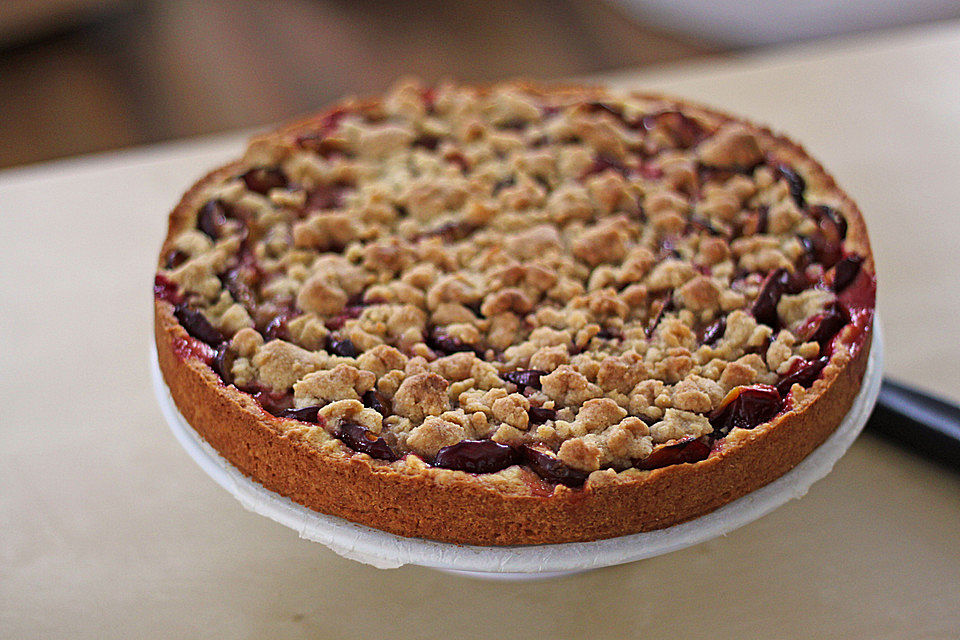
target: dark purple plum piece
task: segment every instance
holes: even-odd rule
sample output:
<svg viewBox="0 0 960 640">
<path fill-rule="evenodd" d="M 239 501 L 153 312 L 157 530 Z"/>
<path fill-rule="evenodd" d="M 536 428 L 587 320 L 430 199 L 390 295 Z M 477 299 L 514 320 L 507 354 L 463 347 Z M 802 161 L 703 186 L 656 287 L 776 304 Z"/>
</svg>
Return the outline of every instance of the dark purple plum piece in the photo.
<svg viewBox="0 0 960 640">
<path fill-rule="evenodd" d="M 458 338 L 447 334 L 445 330 L 439 327 L 434 327 L 428 334 L 426 342 L 430 348 L 448 355 L 460 352 L 477 352 L 476 348 L 464 342 Z"/>
<path fill-rule="evenodd" d="M 768 222 L 769 218 L 768 207 L 762 206 L 757 209 L 746 212 L 743 220 L 739 225 L 737 236 L 750 236 L 758 234 L 765 234 L 768 230 Z"/>
<path fill-rule="evenodd" d="M 795 295 L 800 293 L 809 287 L 811 283 L 808 278 L 804 268 L 798 266 L 796 270 L 790 273 L 789 273 L 786 286 L 784 292 Z"/>
<path fill-rule="evenodd" d="M 511 175 L 505 178 L 499 180 L 493 185 L 492 195 L 496 196 L 498 194 L 504 189 L 514 186 L 516 183 L 515 177 Z"/>
<path fill-rule="evenodd" d="M 496 125 L 498 129 L 516 131 L 522 131 L 528 126 L 528 122 L 518 118 L 514 118 L 500 123 Z"/>
<path fill-rule="evenodd" d="M 842 258 L 842 247 L 839 241 L 831 239 L 829 234 L 818 232 L 811 236 L 811 241 L 814 247 L 815 261 L 823 265 L 824 270 L 830 269 L 833 266 Z"/>
<path fill-rule="evenodd" d="M 349 304 L 337 315 L 327 320 L 324 325 L 330 330 L 335 331 L 341 329 L 348 320 L 357 318 L 362 314 L 363 310 L 367 305 L 362 302 L 355 304 Z"/>
<path fill-rule="evenodd" d="M 595 337 L 599 339 L 606 340 L 619 340 L 623 337 L 621 332 L 617 330 L 604 327 L 598 331 Z"/>
<path fill-rule="evenodd" d="M 282 412 L 279 417 L 292 419 L 307 423 L 318 423 L 318 412 L 323 407 L 319 404 L 299 409 L 289 409 Z"/>
<path fill-rule="evenodd" d="M 726 327 L 726 317 L 722 317 L 705 328 L 701 337 L 701 343 L 705 345 L 711 345 L 715 343 L 724 335 Z"/>
<path fill-rule="evenodd" d="M 507 372 L 502 375 L 503 379 L 514 384 L 518 387 L 531 387 L 538 390 L 541 389 L 541 376 L 546 375 L 548 372 L 537 370 L 518 370 Z"/>
<path fill-rule="evenodd" d="M 857 276 L 864 261 L 864 258 L 858 255 L 849 255 L 838 262 L 834 267 L 834 274 L 832 286 L 834 292 L 839 293 L 843 291 Z"/>
<path fill-rule="evenodd" d="M 335 434 L 341 441 L 356 452 L 363 453 L 377 459 L 392 461 L 399 459 L 397 455 L 386 442 L 383 438 L 378 436 L 359 424 L 348 422 L 342 422 Z"/>
<path fill-rule="evenodd" d="M 391 407 L 389 402 L 384 396 L 374 389 L 370 389 L 363 394 L 362 399 L 364 406 L 372 409 L 384 416 L 388 416 L 391 412 Z"/>
<path fill-rule="evenodd" d="M 814 248 L 814 255 L 816 262 L 822 264 L 825 270 L 830 268 L 836 264 L 842 257 L 842 247 L 840 241 L 833 239 L 831 235 L 822 232 L 818 232 L 811 236 L 811 241 Z"/>
<path fill-rule="evenodd" d="M 434 466 L 477 474 L 494 473 L 520 462 L 520 456 L 512 447 L 489 440 L 466 440 L 440 449 L 434 461 Z"/>
<path fill-rule="evenodd" d="M 784 164 L 779 164 L 776 168 L 778 173 L 788 184 L 790 194 L 798 206 L 802 209 L 805 207 L 805 195 L 806 183 L 803 177 L 794 169 L 788 165 Z"/>
<path fill-rule="evenodd" d="M 345 193 L 354 186 L 351 184 L 343 182 L 334 182 L 336 183 L 318 185 L 308 193 L 305 208 L 308 211 L 326 210 L 339 208 L 343 205 Z"/>
<path fill-rule="evenodd" d="M 439 145 L 441 139 L 436 136 L 424 134 L 415 139 L 412 144 L 415 147 L 421 147 L 431 151 L 435 151 Z"/>
<path fill-rule="evenodd" d="M 811 216 L 817 221 L 819 229 L 810 239 L 813 246 L 815 259 L 827 269 L 832 267 L 843 258 L 842 244 L 847 232 L 847 222 L 834 208 L 823 205 L 816 205 L 809 208 Z"/>
<path fill-rule="evenodd" d="M 528 412 L 530 423 L 535 424 L 541 424 L 551 420 L 555 420 L 557 416 L 557 411 L 554 409 L 539 407 L 531 407 Z"/>
<path fill-rule="evenodd" d="M 673 295 L 672 290 L 666 297 L 659 301 L 660 305 L 651 322 L 645 330 L 645 334 L 648 339 L 652 337 L 664 314 L 674 308 Z"/>
<path fill-rule="evenodd" d="M 813 361 L 801 360 L 792 365 L 790 371 L 777 383 L 776 387 L 779 394 L 785 398 L 789 393 L 794 384 L 799 384 L 805 388 L 809 388 L 816 380 L 829 361 L 829 356 L 824 356 Z"/>
<path fill-rule="evenodd" d="M 164 262 L 164 267 L 167 269 L 173 269 L 183 264 L 189 257 L 189 255 L 178 249 L 174 249 L 167 253 Z"/>
<path fill-rule="evenodd" d="M 701 142 L 707 133 L 699 123 L 688 116 L 676 110 L 667 110 L 645 116 L 636 124 L 648 132 L 660 125 L 668 131 L 676 145 L 681 148 L 690 148 Z"/>
<path fill-rule="evenodd" d="M 667 237 L 661 240 L 659 248 L 659 259 L 663 260 L 671 257 L 679 259 L 682 259 L 683 256 L 675 246 L 676 238 L 671 236 L 672 237 Z"/>
<path fill-rule="evenodd" d="M 207 201 L 200 209 L 197 218 L 197 228 L 213 240 L 216 240 L 220 238 L 222 228 L 226 223 L 228 217 L 228 212 L 225 204 L 219 199 Z"/>
<path fill-rule="evenodd" d="M 707 218 L 697 215 L 691 215 L 689 222 L 691 228 L 696 228 L 707 232 L 709 235 L 717 237 L 725 237 L 728 235 L 718 228 Z"/>
<path fill-rule="evenodd" d="M 620 108 L 598 101 L 586 103 L 585 108 L 592 113 L 605 112 L 620 120 L 623 120 L 623 113 Z"/>
<path fill-rule="evenodd" d="M 217 347 L 221 343 L 225 341 L 224 337 L 217 329 L 212 326 L 203 314 L 199 311 L 191 308 L 185 304 L 180 304 L 175 307 L 175 315 L 188 334 L 197 339 L 213 347 Z"/>
<path fill-rule="evenodd" d="M 815 248 L 813 242 L 809 237 L 802 235 L 798 235 L 797 238 L 804 250 L 806 255 L 800 258 L 806 262 L 815 259 Z"/>
<path fill-rule="evenodd" d="M 525 462 L 539 477 L 548 482 L 576 488 L 582 486 L 589 475 L 588 473 L 568 467 L 554 456 L 529 445 L 523 445 L 520 450 Z"/>
<path fill-rule="evenodd" d="M 769 274 L 764 281 L 760 291 L 751 308 L 751 312 L 757 321 L 767 325 L 776 330 L 780 324 L 777 312 L 777 306 L 781 297 L 788 287 L 789 281 L 789 272 L 783 268 L 779 268 Z"/>
<path fill-rule="evenodd" d="M 781 409 L 783 405 L 782 399 L 776 388 L 766 385 L 756 385 L 745 387 L 741 387 L 731 392 L 732 398 L 727 399 L 709 418 L 714 430 L 713 437 L 717 438 L 725 436 L 734 428 L 752 429 L 774 417 Z"/>
<path fill-rule="evenodd" d="M 616 158 L 606 154 L 602 153 L 597 156 L 592 164 L 587 170 L 584 177 L 601 173 L 608 169 L 612 169 L 616 172 L 625 175 L 628 173 L 628 168 L 620 161 Z"/>
<path fill-rule="evenodd" d="M 253 394 L 254 399 L 262 406 L 264 410 L 276 417 L 280 417 L 287 411 L 292 409 L 294 404 L 293 395 L 289 392 L 278 392 L 267 390 L 261 390 Z"/>
<path fill-rule="evenodd" d="M 451 221 L 417 235 L 413 238 L 413 242 L 428 238 L 437 237 L 441 238 L 446 243 L 454 242 L 466 238 L 478 228 L 475 225 L 461 221 L 457 222 Z"/>
<path fill-rule="evenodd" d="M 763 234 L 767 233 L 769 225 L 769 210 L 767 206 L 761 206 L 756 213 L 756 229 L 755 234 Z"/>
<path fill-rule="evenodd" d="M 267 341 L 277 339 L 284 340 L 288 340 L 289 336 L 287 328 L 288 317 L 285 315 L 278 315 L 271 320 L 264 329 L 264 336 Z"/>
<path fill-rule="evenodd" d="M 248 189 L 257 193 L 264 195 L 268 194 L 271 189 L 287 187 L 288 181 L 283 172 L 279 168 L 273 167 L 256 167 L 244 173 L 241 177 Z"/>
<path fill-rule="evenodd" d="M 840 240 L 845 239 L 847 232 L 847 223 L 844 217 L 835 209 L 826 205 L 815 205 L 809 208 L 811 215 L 819 222 L 824 222 L 836 228 Z"/>
<path fill-rule="evenodd" d="M 225 385 L 233 384 L 232 367 L 235 357 L 228 347 L 229 343 L 223 342 L 217 347 L 215 355 L 211 362 L 211 366 L 221 379 Z"/>
<path fill-rule="evenodd" d="M 359 353 L 354 344 L 349 338 L 341 338 L 330 335 L 327 339 L 327 348 L 329 352 L 335 355 L 345 357 L 355 358 Z"/>
<path fill-rule="evenodd" d="M 636 464 L 638 469 L 649 470 L 684 463 L 693 463 L 707 458 L 711 451 L 710 445 L 701 438 L 688 437 L 673 444 L 662 445 L 654 449 L 650 455 Z"/>
<path fill-rule="evenodd" d="M 220 278 L 221 281 L 230 294 L 233 300 L 249 311 L 253 309 L 257 306 L 257 296 L 252 286 L 248 281 L 255 281 L 257 278 L 256 270 L 252 267 L 248 266 L 237 266 L 225 272 Z"/>
<path fill-rule="evenodd" d="M 798 331 L 799 338 L 805 342 L 817 342 L 820 346 L 820 353 L 824 353 L 828 345 L 849 321 L 839 304 L 833 303 L 824 312 L 807 320 Z"/>
</svg>

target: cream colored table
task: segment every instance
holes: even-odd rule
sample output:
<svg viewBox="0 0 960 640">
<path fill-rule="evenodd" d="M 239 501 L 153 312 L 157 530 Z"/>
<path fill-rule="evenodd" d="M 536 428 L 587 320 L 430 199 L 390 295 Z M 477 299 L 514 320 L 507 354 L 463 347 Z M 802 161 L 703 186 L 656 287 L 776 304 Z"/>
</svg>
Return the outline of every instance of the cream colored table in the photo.
<svg viewBox="0 0 960 640">
<path fill-rule="evenodd" d="M 671 555 L 553 581 L 509 584 L 474 581 L 415 567 L 383 571 L 343 559 L 273 522 L 247 512 L 199 470 L 176 443 L 160 416 L 147 378 L 152 266 L 168 210 L 183 187 L 206 168 L 240 151 L 237 136 L 76 160 L 0 174 L 0 328 L 0 636 L 13 638 L 280 637 L 376 638 L 479 637 L 960 638 L 960 473 L 949 472 L 866 434 L 810 494 L 727 536 Z M 673 91 L 776 124 L 801 140 L 838 175 L 866 212 L 878 257 L 889 374 L 960 401 L 960 324 L 958 198 L 960 183 L 960 24 L 954 24 L 763 54 L 730 63 L 616 77 L 615 82 Z"/>
</svg>

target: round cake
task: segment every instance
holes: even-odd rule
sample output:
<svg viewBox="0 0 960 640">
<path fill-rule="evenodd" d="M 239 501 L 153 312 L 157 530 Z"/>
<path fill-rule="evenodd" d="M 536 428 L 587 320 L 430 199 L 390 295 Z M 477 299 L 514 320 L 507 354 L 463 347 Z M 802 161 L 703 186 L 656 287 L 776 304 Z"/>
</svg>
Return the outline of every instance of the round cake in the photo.
<svg viewBox="0 0 960 640">
<path fill-rule="evenodd" d="M 667 527 L 705 514 L 776 479 L 801 461 L 837 428 L 859 390 L 871 343 L 876 279 L 866 228 L 856 205 L 797 143 L 740 118 L 667 96 L 583 87 L 547 88 L 514 83 L 481 88 L 407 80 L 376 100 L 349 99 L 318 115 L 254 139 L 241 159 L 215 170 L 191 187 L 171 214 L 155 277 L 155 334 L 159 364 L 176 405 L 195 430 L 245 475 L 302 505 L 391 533 L 458 543 L 508 545 L 595 540 Z"/>
</svg>

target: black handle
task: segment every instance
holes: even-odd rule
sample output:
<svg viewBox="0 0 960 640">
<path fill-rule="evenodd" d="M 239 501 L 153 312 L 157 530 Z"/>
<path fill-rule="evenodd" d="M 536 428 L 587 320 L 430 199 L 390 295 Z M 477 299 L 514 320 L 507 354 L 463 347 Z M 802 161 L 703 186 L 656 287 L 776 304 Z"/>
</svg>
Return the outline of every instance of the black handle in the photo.
<svg viewBox="0 0 960 640">
<path fill-rule="evenodd" d="M 946 401 L 920 392 L 895 382 L 885 379 L 882 384 L 877 404 L 867 424 L 867 428 L 888 437 L 898 443 L 913 449 L 924 456 L 960 469 L 960 407 Z"/>
</svg>

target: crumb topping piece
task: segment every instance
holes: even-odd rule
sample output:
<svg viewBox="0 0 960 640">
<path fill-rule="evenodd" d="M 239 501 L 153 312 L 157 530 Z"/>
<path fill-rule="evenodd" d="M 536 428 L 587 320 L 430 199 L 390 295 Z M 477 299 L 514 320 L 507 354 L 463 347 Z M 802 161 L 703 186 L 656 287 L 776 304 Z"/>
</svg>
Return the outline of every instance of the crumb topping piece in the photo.
<svg viewBox="0 0 960 640">
<path fill-rule="evenodd" d="M 520 464 L 548 482 L 578 486 L 595 470 L 648 469 L 703 459 L 734 428 L 753 428 L 780 412 L 789 393 L 811 386 L 828 363 L 833 339 L 852 319 L 840 296 L 857 278 L 863 258 L 843 251 L 846 223 L 824 194 L 807 188 L 802 169 L 778 160 L 770 140 L 750 127 L 668 102 L 607 93 L 538 92 L 507 84 L 485 92 L 453 85 L 425 86 L 405 80 L 377 104 L 347 103 L 307 129 L 265 137 L 251 144 L 238 174 L 208 187 L 187 228 L 171 239 L 157 278 L 157 295 L 174 303 L 177 319 L 190 336 L 211 348 L 210 364 L 225 382 L 253 395 L 270 414 L 313 424 L 346 449 L 395 465 L 414 464 L 412 456 L 437 467 L 487 475 Z"/>
</svg>

